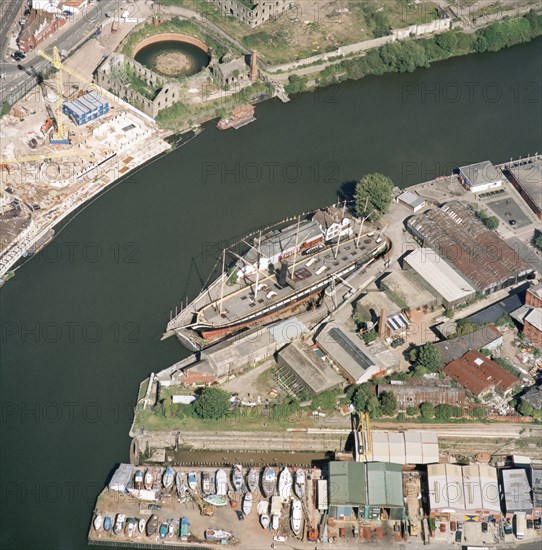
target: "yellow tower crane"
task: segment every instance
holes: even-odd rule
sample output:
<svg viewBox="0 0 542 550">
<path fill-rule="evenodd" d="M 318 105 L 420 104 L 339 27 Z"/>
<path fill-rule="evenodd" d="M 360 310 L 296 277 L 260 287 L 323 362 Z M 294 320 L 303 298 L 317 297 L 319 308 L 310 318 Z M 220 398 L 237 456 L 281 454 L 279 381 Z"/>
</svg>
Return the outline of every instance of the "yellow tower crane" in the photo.
<svg viewBox="0 0 542 550">
<path fill-rule="evenodd" d="M 369 415 L 365 413 L 361 412 L 359 415 L 359 419 L 356 430 L 359 434 L 360 439 L 359 444 L 359 449 L 360 457 L 364 458 L 367 462 L 371 460 L 372 450 L 372 441 L 370 421 Z"/>
</svg>

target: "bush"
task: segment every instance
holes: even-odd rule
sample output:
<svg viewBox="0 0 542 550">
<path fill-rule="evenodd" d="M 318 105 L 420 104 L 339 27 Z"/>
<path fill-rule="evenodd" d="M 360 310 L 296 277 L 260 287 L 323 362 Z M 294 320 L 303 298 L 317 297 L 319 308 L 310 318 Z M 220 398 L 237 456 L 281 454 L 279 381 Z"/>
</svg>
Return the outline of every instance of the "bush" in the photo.
<svg viewBox="0 0 542 550">
<path fill-rule="evenodd" d="M 433 343 L 429 342 L 422 346 L 411 351 L 409 355 L 410 360 L 416 364 L 416 369 L 421 368 L 426 370 L 426 372 L 435 372 L 440 369 L 441 357 L 439 350 L 435 347 Z"/>
<path fill-rule="evenodd" d="M 421 404 L 419 408 L 420 410 L 421 415 L 424 420 L 431 420 L 434 418 L 435 414 L 435 408 L 433 404 L 428 402 L 426 402 Z"/>
<path fill-rule="evenodd" d="M 229 409 L 230 405 L 230 394 L 222 389 L 213 387 L 209 387 L 204 389 L 203 389 L 198 399 L 194 403 L 194 411 L 201 419 L 219 419 L 224 417 Z"/>
<path fill-rule="evenodd" d="M 380 402 L 382 414 L 386 416 L 394 416 L 397 411 L 397 398 L 393 392 L 383 392 L 380 396 Z"/>
<path fill-rule="evenodd" d="M 311 407 L 313 410 L 320 409 L 331 410 L 335 408 L 337 401 L 337 390 L 327 390 L 312 398 Z"/>
<path fill-rule="evenodd" d="M 378 335 L 375 329 L 371 329 L 371 330 L 364 333 L 363 333 L 362 337 L 365 343 L 369 344 L 375 340 L 377 340 L 376 339 Z"/>
<path fill-rule="evenodd" d="M 408 407 L 406 411 L 408 416 L 417 416 L 419 411 L 417 407 Z"/>
</svg>

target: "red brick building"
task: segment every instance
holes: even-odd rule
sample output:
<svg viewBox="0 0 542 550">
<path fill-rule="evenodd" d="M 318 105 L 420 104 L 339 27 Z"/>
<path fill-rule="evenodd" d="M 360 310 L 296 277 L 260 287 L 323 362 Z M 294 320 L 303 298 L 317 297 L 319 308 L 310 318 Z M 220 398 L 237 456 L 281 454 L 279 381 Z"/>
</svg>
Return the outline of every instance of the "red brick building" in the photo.
<svg viewBox="0 0 542 550">
<path fill-rule="evenodd" d="M 26 53 L 35 49 L 40 44 L 56 32 L 59 28 L 65 24 L 66 18 L 54 14 L 43 11 L 37 11 L 33 10 L 27 18 L 26 22 L 19 35 L 17 42 L 20 50 Z"/>
<path fill-rule="evenodd" d="M 523 334 L 528 340 L 538 347 L 542 347 L 542 283 L 528 289 L 526 293 L 525 304 L 512 313 L 511 316 L 523 326 Z"/>
<path fill-rule="evenodd" d="M 506 396 L 519 382 L 518 378 L 490 359 L 476 350 L 472 350 L 463 355 L 460 359 L 453 361 L 446 366 L 444 370 L 445 374 L 454 380 L 466 390 L 476 397 L 486 394 L 490 391 L 495 390 Z"/>
</svg>

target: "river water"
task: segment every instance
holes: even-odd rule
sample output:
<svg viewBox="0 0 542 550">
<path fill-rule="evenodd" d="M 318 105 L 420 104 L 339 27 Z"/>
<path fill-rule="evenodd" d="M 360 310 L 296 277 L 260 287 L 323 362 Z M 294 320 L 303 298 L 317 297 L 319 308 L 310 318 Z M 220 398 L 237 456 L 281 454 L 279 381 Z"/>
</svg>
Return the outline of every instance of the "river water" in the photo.
<svg viewBox="0 0 542 550">
<path fill-rule="evenodd" d="M 498 163 L 542 150 L 540 111 L 542 40 L 500 52 L 454 59 L 411 74 L 375 77 L 296 97 L 285 106 L 277 101 L 257 105 L 256 122 L 238 131 L 219 132 L 210 124 L 197 139 L 127 179 L 77 215 L 49 246 L 27 263 L 0 291 L 2 323 L 1 362 L 1 517 L 0 548 L 57 549 L 86 548 L 86 536 L 96 495 L 103 487 L 116 464 L 129 459 L 129 426 L 140 380 L 188 354 L 175 340 L 159 341 L 171 309 L 187 295 L 192 297 L 213 265 L 222 241 L 278 219 L 333 202 L 343 185 L 373 171 L 384 172 L 402 187 L 449 172 L 454 166 L 487 159 Z"/>
</svg>

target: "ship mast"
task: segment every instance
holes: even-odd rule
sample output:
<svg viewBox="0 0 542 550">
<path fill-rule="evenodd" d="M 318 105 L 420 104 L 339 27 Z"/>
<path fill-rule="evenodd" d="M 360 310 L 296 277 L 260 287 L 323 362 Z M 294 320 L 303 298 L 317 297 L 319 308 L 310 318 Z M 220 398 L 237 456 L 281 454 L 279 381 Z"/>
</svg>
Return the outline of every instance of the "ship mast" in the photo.
<svg viewBox="0 0 542 550">
<path fill-rule="evenodd" d="M 260 254 L 261 234 L 261 230 L 260 230 L 258 238 L 257 258 L 256 271 L 256 279 L 254 295 L 254 302 L 258 301 L 257 300 L 258 288 L 259 284 L 260 266 Z"/>
<path fill-rule="evenodd" d="M 223 313 L 223 304 L 224 290 L 225 278 L 226 280 L 225 273 L 225 262 L 226 250 L 224 247 L 222 257 L 222 281 L 221 285 L 220 304 L 220 314 L 222 317 Z"/>
<path fill-rule="evenodd" d="M 339 235 L 336 248 L 335 250 L 334 257 L 336 259 L 338 254 L 341 237 L 342 231 L 342 222 L 344 219 L 345 212 L 346 206 L 346 201 L 345 199 L 343 206 L 342 216 L 341 220 L 340 225 Z"/>
<path fill-rule="evenodd" d="M 295 271 L 295 269 L 297 258 L 298 244 L 299 230 L 300 220 L 300 216 L 298 216 L 296 234 L 296 239 L 295 243 L 294 256 L 291 274 L 291 278 L 293 279 Z"/>
</svg>

